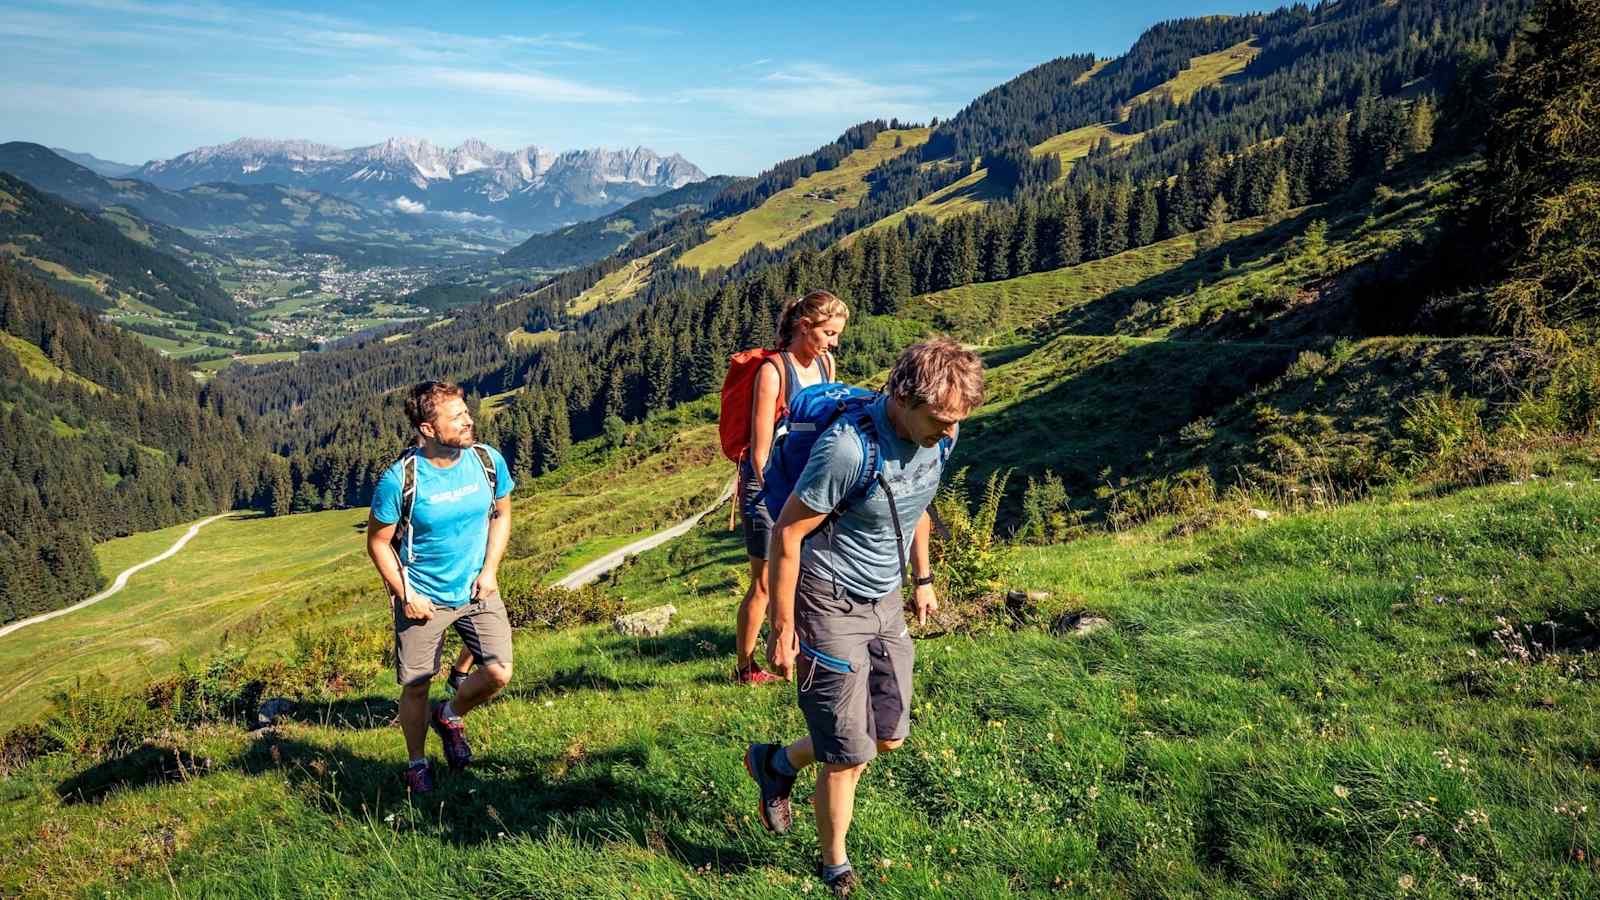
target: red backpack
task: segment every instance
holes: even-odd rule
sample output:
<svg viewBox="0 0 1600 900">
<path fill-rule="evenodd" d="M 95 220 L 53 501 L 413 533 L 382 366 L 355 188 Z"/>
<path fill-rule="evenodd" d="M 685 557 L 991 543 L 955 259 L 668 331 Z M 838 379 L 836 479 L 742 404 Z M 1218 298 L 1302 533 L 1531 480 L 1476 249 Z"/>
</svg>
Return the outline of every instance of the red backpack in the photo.
<svg viewBox="0 0 1600 900">
<path fill-rule="evenodd" d="M 786 411 L 787 391 L 789 376 L 781 351 L 765 348 L 754 348 L 733 354 L 722 387 L 719 420 L 719 431 L 724 456 L 737 464 L 749 450 L 753 432 L 752 425 L 757 377 L 762 365 L 773 359 L 781 380 L 776 415 L 781 419 Z M 832 380 L 832 357 L 824 354 L 824 371 L 826 380 Z"/>
</svg>

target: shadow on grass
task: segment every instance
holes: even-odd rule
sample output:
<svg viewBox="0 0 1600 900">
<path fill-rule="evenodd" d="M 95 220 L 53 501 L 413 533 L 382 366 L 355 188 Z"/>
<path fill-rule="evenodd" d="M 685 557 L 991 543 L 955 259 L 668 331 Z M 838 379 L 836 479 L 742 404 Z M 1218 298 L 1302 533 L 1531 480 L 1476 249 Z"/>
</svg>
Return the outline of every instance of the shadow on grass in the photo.
<svg viewBox="0 0 1600 900">
<path fill-rule="evenodd" d="M 538 840 L 557 827 L 563 835 L 601 849 L 625 834 L 640 846 L 658 848 L 692 869 L 710 864 L 722 872 L 738 872 L 752 867 L 751 857 L 734 845 L 711 846 L 678 831 L 672 823 L 694 821 L 685 811 L 685 799 L 672 796 L 669 782 L 648 776 L 648 751 L 641 745 L 627 745 L 601 753 L 571 755 L 540 761 L 525 769 L 490 756 L 457 773 L 435 765 L 436 788 L 430 795 L 414 798 L 405 792 L 396 763 L 362 757 L 340 746 L 323 746 L 265 731 L 247 751 L 223 767 L 151 744 L 62 782 L 57 793 L 68 803 L 98 802 L 116 788 L 131 789 L 201 778 L 225 770 L 252 776 L 275 774 L 287 779 L 295 795 L 308 797 L 330 814 L 346 815 L 385 827 L 413 829 L 458 847 L 472 847 L 503 837 L 521 836 Z"/>
</svg>

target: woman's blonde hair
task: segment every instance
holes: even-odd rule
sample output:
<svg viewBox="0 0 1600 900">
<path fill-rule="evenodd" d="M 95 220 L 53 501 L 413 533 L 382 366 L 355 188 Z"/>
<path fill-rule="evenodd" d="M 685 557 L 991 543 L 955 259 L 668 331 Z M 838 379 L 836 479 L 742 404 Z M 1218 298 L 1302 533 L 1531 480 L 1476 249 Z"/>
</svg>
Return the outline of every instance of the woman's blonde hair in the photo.
<svg viewBox="0 0 1600 900">
<path fill-rule="evenodd" d="M 776 349 L 785 350 L 796 336 L 802 323 L 816 325 L 837 318 L 849 318 L 848 308 L 836 295 L 824 290 L 814 290 L 800 297 L 790 299 L 785 304 L 780 314 L 776 331 Z"/>
</svg>

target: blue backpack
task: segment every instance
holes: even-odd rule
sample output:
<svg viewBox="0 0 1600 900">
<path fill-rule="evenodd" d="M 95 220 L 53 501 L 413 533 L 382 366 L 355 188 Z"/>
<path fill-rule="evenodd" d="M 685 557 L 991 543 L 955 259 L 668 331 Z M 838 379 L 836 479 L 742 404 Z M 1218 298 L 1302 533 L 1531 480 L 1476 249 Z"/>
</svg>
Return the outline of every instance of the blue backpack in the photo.
<svg viewBox="0 0 1600 900">
<path fill-rule="evenodd" d="M 818 437 L 843 418 L 861 445 L 864 463 L 853 487 L 830 513 L 824 528 L 852 506 L 868 496 L 875 485 L 881 485 L 889 504 L 899 546 L 899 556 L 903 577 L 906 564 L 906 549 L 893 494 L 882 475 L 884 459 L 870 407 L 880 396 L 876 392 L 840 383 L 823 383 L 804 388 L 790 399 L 786 416 L 778 424 L 779 433 L 763 474 L 762 499 L 774 521 L 778 519 L 809 459 Z M 941 462 L 948 456 L 953 442 L 944 437 L 939 443 Z"/>
<path fill-rule="evenodd" d="M 818 437 L 843 417 L 855 426 L 853 430 L 861 441 L 865 464 L 855 485 L 835 512 L 841 512 L 866 496 L 882 467 L 882 458 L 869 408 L 878 396 L 875 392 L 841 383 L 821 383 L 801 389 L 790 400 L 786 414 L 777 424 L 778 434 L 763 475 L 764 486 L 762 499 L 774 521 L 778 518 L 806 465 Z"/>
</svg>

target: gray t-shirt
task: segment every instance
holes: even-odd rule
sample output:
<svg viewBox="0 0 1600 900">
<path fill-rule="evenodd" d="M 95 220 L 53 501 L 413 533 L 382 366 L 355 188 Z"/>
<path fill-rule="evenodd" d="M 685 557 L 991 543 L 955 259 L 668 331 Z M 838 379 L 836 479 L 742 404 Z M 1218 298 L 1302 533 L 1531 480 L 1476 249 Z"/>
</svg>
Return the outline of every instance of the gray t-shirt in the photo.
<svg viewBox="0 0 1600 900">
<path fill-rule="evenodd" d="M 896 537 L 888 500 L 881 487 L 876 487 L 841 515 L 834 525 L 832 539 L 825 528 L 806 539 L 801 558 L 801 566 L 825 579 L 835 577 L 841 588 L 860 597 L 878 598 L 897 588 L 901 578 Z M 869 407 L 884 458 L 883 473 L 892 490 L 908 555 L 918 520 L 937 492 L 943 465 L 940 447 L 926 448 L 898 437 L 888 419 L 886 397 L 881 397 Z M 818 437 L 793 493 L 814 512 L 831 512 L 857 483 L 866 460 L 854 426 L 841 420 Z"/>
</svg>

